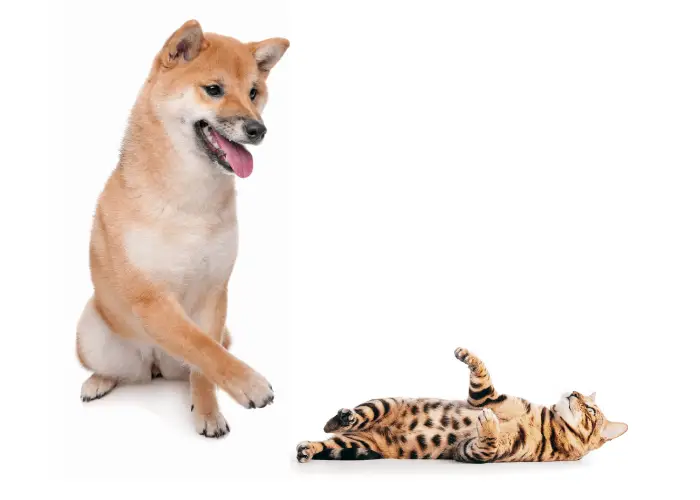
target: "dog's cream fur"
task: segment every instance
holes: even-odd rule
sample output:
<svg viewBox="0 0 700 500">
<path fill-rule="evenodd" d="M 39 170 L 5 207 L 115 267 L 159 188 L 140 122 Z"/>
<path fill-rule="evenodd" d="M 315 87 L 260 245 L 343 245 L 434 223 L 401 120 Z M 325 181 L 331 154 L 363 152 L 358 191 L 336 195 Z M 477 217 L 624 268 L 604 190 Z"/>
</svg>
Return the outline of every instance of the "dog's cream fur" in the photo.
<svg viewBox="0 0 700 500">
<path fill-rule="evenodd" d="M 267 98 L 265 83 L 270 70 L 289 47 L 288 40 L 278 38 L 247 44 L 215 34 L 203 34 L 197 21 L 188 21 L 170 37 L 153 62 L 152 68 L 132 111 L 124 141 L 120 161 L 101 194 L 94 219 L 90 250 L 94 295 L 88 302 L 77 327 L 77 352 L 81 363 L 95 373 L 83 384 L 82 397 L 86 402 L 103 396 L 119 383 L 149 381 L 155 373 L 167 378 L 190 378 L 195 427 L 200 434 L 217 437 L 228 433 L 228 426 L 218 409 L 215 393 L 216 384 L 245 407 L 262 407 L 273 400 L 272 388 L 264 377 L 226 351 L 230 341 L 226 327 L 227 285 L 237 254 L 238 234 L 233 176 L 210 158 L 197 142 L 193 126 L 198 120 L 216 121 L 231 141 L 246 142 L 240 129 L 243 118 L 258 120 Z M 203 86 L 221 82 L 227 91 L 222 98 L 213 99 L 204 92 Z M 248 95 L 253 84 L 258 92 L 254 101 Z"/>
</svg>

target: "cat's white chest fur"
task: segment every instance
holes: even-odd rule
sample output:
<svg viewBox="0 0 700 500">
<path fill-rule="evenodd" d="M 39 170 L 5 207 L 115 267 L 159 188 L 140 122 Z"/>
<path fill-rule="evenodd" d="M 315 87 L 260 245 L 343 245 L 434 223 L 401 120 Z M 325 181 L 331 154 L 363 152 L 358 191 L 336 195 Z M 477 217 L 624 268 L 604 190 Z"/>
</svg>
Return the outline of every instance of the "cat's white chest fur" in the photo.
<svg viewBox="0 0 700 500">
<path fill-rule="evenodd" d="M 228 280 L 236 258 L 238 245 L 238 227 L 235 218 L 225 221 L 213 221 L 208 217 L 180 216 L 175 219 L 161 221 L 159 224 L 147 227 L 130 229 L 125 235 L 125 250 L 130 263 L 140 269 L 156 282 L 165 282 L 181 301 L 183 307 L 191 313 L 191 307 L 197 304 L 202 296 L 213 287 L 220 287 Z"/>
</svg>

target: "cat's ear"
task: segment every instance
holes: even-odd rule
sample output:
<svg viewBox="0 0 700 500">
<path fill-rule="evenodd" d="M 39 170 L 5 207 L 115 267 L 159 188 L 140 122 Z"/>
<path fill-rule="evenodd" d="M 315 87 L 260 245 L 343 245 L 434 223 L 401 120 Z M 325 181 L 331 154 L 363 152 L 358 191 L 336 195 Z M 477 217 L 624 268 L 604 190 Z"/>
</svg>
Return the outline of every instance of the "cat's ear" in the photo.
<svg viewBox="0 0 700 500">
<path fill-rule="evenodd" d="M 596 392 L 592 392 L 594 393 L 591 393 L 588 397 L 591 401 L 595 402 L 596 396 Z"/>
<path fill-rule="evenodd" d="M 606 423 L 602 431 L 602 436 L 607 442 L 618 437 L 625 433 L 628 429 L 628 425 L 624 423 L 612 422 L 606 422 Z"/>
</svg>

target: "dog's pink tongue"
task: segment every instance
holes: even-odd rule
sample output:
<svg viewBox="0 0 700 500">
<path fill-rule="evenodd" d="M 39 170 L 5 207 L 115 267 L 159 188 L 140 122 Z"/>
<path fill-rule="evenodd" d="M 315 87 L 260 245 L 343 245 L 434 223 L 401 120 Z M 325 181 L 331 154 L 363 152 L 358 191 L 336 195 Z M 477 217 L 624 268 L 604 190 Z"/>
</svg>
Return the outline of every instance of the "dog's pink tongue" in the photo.
<svg viewBox="0 0 700 500">
<path fill-rule="evenodd" d="M 242 178 L 248 177 L 253 172 L 253 158 L 249 151 L 239 144 L 230 142 L 218 133 L 212 127 L 211 131 L 219 146 L 224 152 L 228 163 L 232 168 L 236 175 Z"/>
</svg>

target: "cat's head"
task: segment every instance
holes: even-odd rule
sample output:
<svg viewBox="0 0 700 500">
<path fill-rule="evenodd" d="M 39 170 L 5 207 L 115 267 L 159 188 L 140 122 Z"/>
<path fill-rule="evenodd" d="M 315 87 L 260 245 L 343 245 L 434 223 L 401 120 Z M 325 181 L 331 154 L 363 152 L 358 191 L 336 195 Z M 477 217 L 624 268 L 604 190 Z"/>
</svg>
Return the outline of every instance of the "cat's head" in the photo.
<svg viewBox="0 0 700 500">
<path fill-rule="evenodd" d="M 628 424 L 608 421 L 595 402 L 595 392 L 587 397 L 575 391 L 564 395 L 560 401 L 553 408 L 554 412 L 567 423 L 570 428 L 577 433 L 588 450 L 597 449 L 605 443 L 620 436 L 628 430 Z"/>
</svg>

